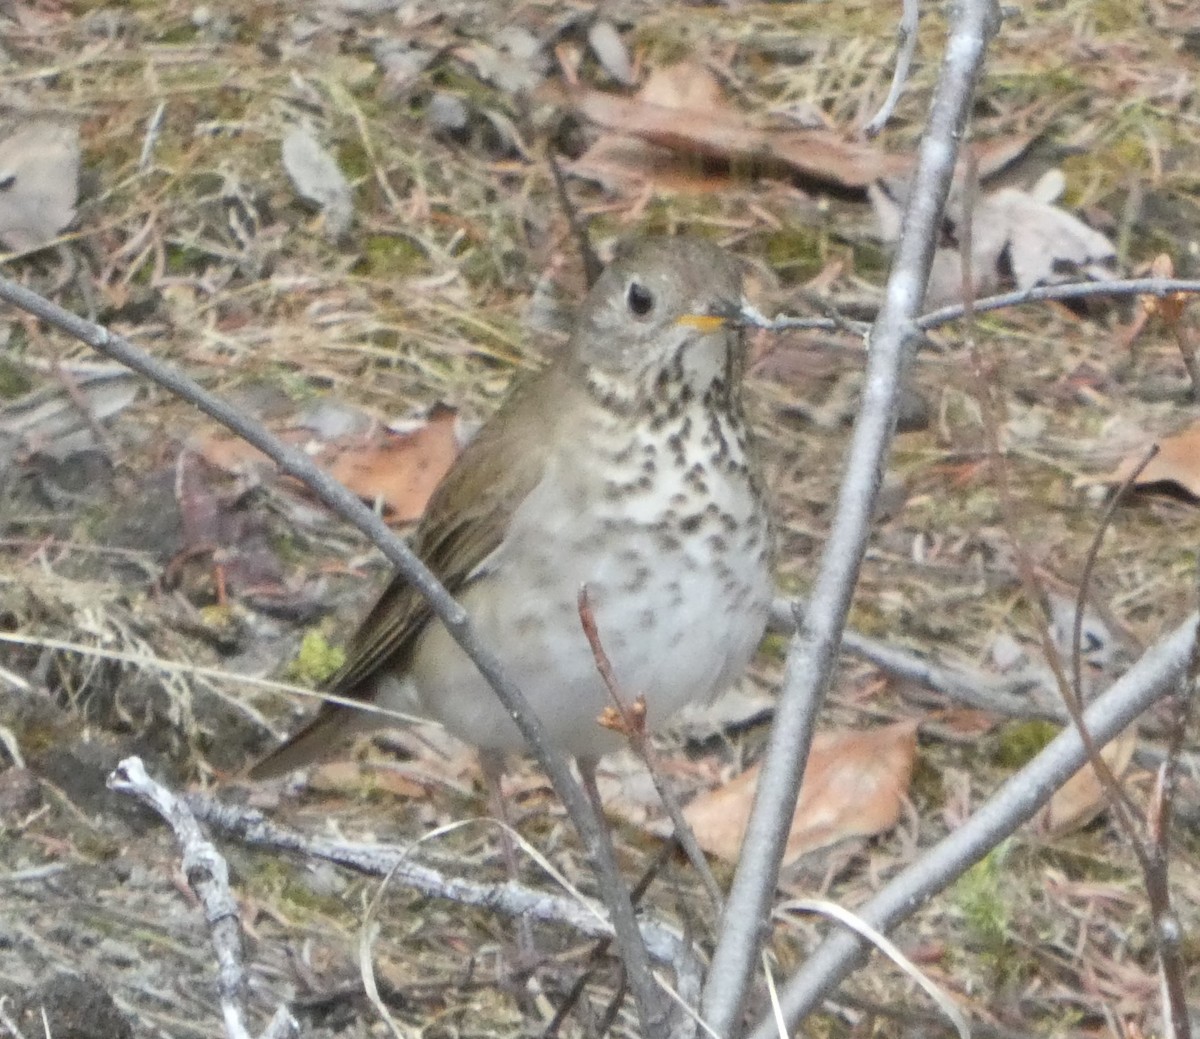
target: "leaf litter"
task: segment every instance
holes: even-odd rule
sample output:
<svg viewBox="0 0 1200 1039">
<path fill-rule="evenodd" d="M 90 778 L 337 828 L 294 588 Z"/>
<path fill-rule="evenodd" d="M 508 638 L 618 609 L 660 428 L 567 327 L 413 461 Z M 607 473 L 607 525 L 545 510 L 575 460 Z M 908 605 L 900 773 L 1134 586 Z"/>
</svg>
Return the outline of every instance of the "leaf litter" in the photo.
<svg viewBox="0 0 1200 1039">
<path fill-rule="evenodd" d="M 103 316 L 230 393 L 258 380 L 285 386 L 292 400 L 327 399 L 378 416 L 444 399 L 471 416 L 487 414 L 518 364 L 534 363 L 520 315 L 543 272 L 577 296 L 579 263 L 538 155 L 543 83 L 554 80 L 570 118 L 553 142 L 570 164 L 608 138 L 628 151 L 597 189 L 582 164 L 568 187 L 602 248 L 633 228 L 685 229 L 719 239 L 748 259 L 763 307 L 803 309 L 802 285 L 866 318 L 886 271 L 862 172 L 909 159 L 934 74 L 932 32 L 891 127 L 867 149 L 856 135 L 886 88 L 894 24 L 875 7 L 779 5 L 768 20 L 667 5 L 614 21 L 633 76 L 646 91 L 658 74 L 688 105 L 613 91 L 623 74 L 612 38 L 598 50 L 534 7 L 518 11 L 519 32 L 500 41 L 483 9 L 315 7 L 302 13 L 250 5 L 225 18 L 156 2 L 107 23 L 17 8 L 28 34 L 54 27 L 76 56 L 16 85 L 41 105 L 72 113 L 84 97 L 85 203 L 59 188 L 41 242 L 72 226 L 88 248 Z M 999 634 L 1031 646 L 1044 619 L 1019 593 L 1006 521 L 1033 546 L 1039 567 L 1073 585 L 1102 500 L 1076 479 L 1112 468 L 1110 429 L 1180 429 L 1179 350 L 1149 321 L 1131 355 L 1113 315 L 1035 308 L 990 319 L 975 330 L 1002 390 L 1015 522 L 997 508 L 968 367 L 953 351 L 922 356 L 913 377 L 928 416 L 900 437 L 893 466 L 906 494 L 879 522 L 854 609 L 858 626 L 932 655 L 982 662 Z M 323 584 L 321 631 L 336 645 L 384 572 L 373 553 L 247 460 L 190 471 L 182 508 L 195 510 L 187 539 L 150 528 L 174 511 L 179 445 L 206 436 L 187 409 L 150 393 L 108 418 L 119 520 L 25 495 L 26 470 L 6 473 L 4 608 L 21 630 L 134 647 L 250 673 L 277 673 L 295 651 L 299 627 L 257 608 L 252 580 L 228 582 L 226 607 L 214 607 L 214 555 L 193 554 L 174 588 L 160 582 L 172 548 L 218 536 L 220 552 L 270 553 L 280 595 L 312 578 Z M 1168 248 L 1185 275 L 1200 219 L 1190 198 L 1195 129 L 1180 113 L 1196 58 L 1151 27 L 1103 21 L 1073 4 L 1022 12 L 997 44 L 973 130 L 983 149 L 1023 163 L 1025 144 L 1062 171 L 1067 191 L 1046 205 L 1112 241 L 1133 267 Z M 1137 898 L 1084 915 L 1046 904 L 1042 875 L 1066 872 L 1078 908 L 1096 877 L 1129 877 L 1127 855 L 1103 816 L 1058 835 L 1020 836 L 1005 863 L 1008 930 L 998 948 L 974 928 L 952 892 L 932 901 L 900 934 L 917 946 L 954 949 L 944 964 L 982 1019 L 1024 1032 L 1107 1028 L 1099 1000 L 1110 998 L 1127 1030 L 1154 1030 L 1147 954 L 1114 936 L 1139 932 Z M 121 830 L 115 808 L 95 812 L 104 834 L 81 833 L 71 810 L 48 798 L 49 809 L 3 843 L 6 869 L 60 857 L 76 888 L 5 891 L 12 918 L 31 921 L 0 964 L 21 981 L 51 965 L 88 966 L 57 928 L 102 891 L 103 976 L 146 1030 L 218 1029 L 194 915 L 172 888 L 155 835 Z M 799 336 L 812 363 L 761 365 L 748 390 L 778 503 L 783 584 L 804 590 L 826 532 L 861 360 L 853 339 Z M 238 766 L 268 737 L 241 715 L 218 714 L 203 687 L 172 679 L 154 696 L 131 696 L 138 669 L 36 650 L 2 651 L 11 672 L 41 676 L 56 693 L 85 690 L 94 734 L 144 732 L 185 777 Z M 879 785 L 915 805 L 915 823 L 866 838 L 830 892 L 854 906 L 1011 773 L 1012 725 L 994 722 L 945 741 L 926 725 L 910 782 Z M 510 1035 L 522 1020 L 515 1003 L 487 981 L 459 995 L 463 959 L 495 943 L 496 923 L 396 893 L 378 947 L 392 978 L 430 980 L 395 1000 L 414 1028 L 466 1011 L 480 1027 Z M 353 975 L 348 906 L 303 872 L 249 854 L 240 895 L 257 907 L 254 992 L 292 977 L 301 991 L 328 996 Z M 1154 499 L 1122 509 L 1101 559 L 1095 594 L 1148 642 L 1191 604 L 1180 564 L 1200 535 L 1192 510 Z M 343 770 L 329 792 L 278 795 L 278 810 L 310 826 L 381 839 L 412 840 L 420 827 L 479 813 L 469 781 L 392 784 L 415 810 L 398 813 Z M 699 797 L 756 757 L 762 736 L 759 708 L 712 731 L 663 737 L 673 777 Z M 852 739 L 909 709 L 900 687 L 847 660 L 821 724 Z M 323 447 L 346 436 L 368 500 L 394 496 L 402 513 L 408 490 L 381 490 L 376 478 L 406 453 L 400 433 L 326 415 L 295 435 Z M 275 157 L 299 124 L 354 191 L 349 232 L 329 237 L 321 187 L 309 196 Z M 574 858 L 557 809 L 536 778 L 522 780 L 523 831 Z M 65 767 L 51 773 L 38 729 L 16 722 L 3 698 L 4 718 L 40 774 L 69 777 L 95 743 L 57 740 Z M 1047 217 L 1023 198 L 1001 195 L 993 220 L 1011 255 L 1015 232 Z M 468 134 L 435 136 L 422 108 L 440 90 L 464 103 Z M 910 994 L 888 972 L 868 968 L 849 988 L 883 1007 L 904 1005 Z M 464 837 L 445 842 L 457 869 L 487 876 L 495 842 Z M 14 319 L 3 340 L 45 361 L 63 361 L 63 346 Z M 816 933 L 791 919 L 778 928 L 772 951 L 788 963 L 804 955 Z M 1029 257 L 997 277 L 1039 277 L 1059 262 L 1053 246 L 1032 236 Z M 1186 855 L 1173 864 L 1185 929 L 1195 928 L 1197 876 Z M 473 127 L 483 111 L 504 118 L 529 148 L 493 147 Z M 5 49 L 26 72 L 54 59 L 18 34 Z M 617 837 L 631 865 L 649 855 L 643 825 L 624 824 Z M 1107 250 L 1081 231 L 1084 251 L 1067 264 L 1108 269 Z M 299 926 L 314 936 L 302 978 L 286 954 Z M 755 683 L 777 685 L 779 644 L 768 640 Z M 806 417 L 834 396 L 850 405 L 822 425 Z M 43 287 L 52 275 L 42 258 L 14 269 Z M 1038 182 L 1024 167 L 986 197 Z M 277 719 L 279 707 L 248 695 L 238 706 Z M 87 313 L 84 293 L 65 281 L 58 298 Z M 95 853 L 98 838 L 124 850 L 116 868 Z M 811 140 L 816 171 L 807 172 L 790 149 Z M 654 912 L 675 912 L 665 888 L 651 890 Z M 1137 750 L 1161 736 L 1159 719 L 1148 718 Z M 175 996 L 172 1021 L 148 988 Z M 366 1021 L 345 1001 L 336 1020 Z M 144 935 L 161 937 L 151 963 Z M 161 100 L 162 126 L 146 133 Z"/>
</svg>

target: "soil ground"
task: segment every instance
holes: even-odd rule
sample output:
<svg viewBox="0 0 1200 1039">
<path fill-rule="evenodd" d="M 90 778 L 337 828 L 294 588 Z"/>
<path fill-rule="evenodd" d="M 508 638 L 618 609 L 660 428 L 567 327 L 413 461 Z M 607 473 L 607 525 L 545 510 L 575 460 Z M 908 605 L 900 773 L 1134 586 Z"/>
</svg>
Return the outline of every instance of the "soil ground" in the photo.
<svg viewBox="0 0 1200 1039">
<path fill-rule="evenodd" d="M 76 223 L 57 248 L 14 259 L 4 272 L 107 324 L 278 427 L 323 407 L 331 421 L 421 421 L 436 402 L 453 406 L 466 426 L 489 414 L 514 372 L 560 344 L 561 317 L 583 290 L 582 266 L 543 154 L 576 159 L 599 134 L 581 118 L 557 118 L 539 89 L 570 76 L 617 90 L 585 41 L 590 7 L 544 3 L 96 3 L 45 0 L 5 12 L 0 73 L 12 119 L 33 111 L 81 128 L 83 194 Z M 475 771 L 463 753 L 399 738 L 366 752 L 390 767 L 332 766 L 301 787 L 250 789 L 220 784 L 295 724 L 304 704 L 194 669 L 315 682 L 387 570 L 364 540 L 277 479 L 210 466 L 215 427 L 166 393 L 118 378 L 103 396 L 86 380 L 96 357 L 20 315 L 1 314 L 0 402 L 6 422 L 41 389 L 52 400 L 122 401 L 99 426 L 0 453 L 0 628 L 24 639 L 0 650 L 0 998 L 25 1035 L 40 1034 L 44 1006 L 53 1037 L 220 1035 L 213 954 L 170 836 L 158 820 L 105 790 L 105 777 L 123 756 L 138 752 L 164 781 L 249 801 L 304 832 L 401 843 L 486 811 Z M 989 670 L 1017 652 L 1038 661 L 1046 614 L 1020 582 L 1015 544 L 1032 559 L 1047 595 L 1073 596 L 1106 499 L 1095 481 L 1141 444 L 1197 417 L 1174 336 L 1155 320 L 1127 347 L 1136 303 L 1037 306 L 980 318 L 973 353 L 956 326 L 938 333 L 918 358 L 852 620 L 857 629 L 950 664 Z M 1031 5 L 1005 23 L 980 88 L 973 133 L 979 142 L 1032 134 L 1033 143 L 998 182 L 1028 187 L 1050 166 L 1065 172 L 1064 207 L 1110 236 L 1127 271 L 1168 253 L 1181 277 L 1200 272 L 1198 174 L 1200 47 L 1189 3 Z M 1127 843 L 1105 813 L 1060 835 L 1024 831 L 898 931 L 897 941 L 967 1008 L 981 1035 L 1155 1035 L 1163 1029 L 1145 895 Z M 870 315 L 886 272 L 886 251 L 862 191 L 738 166 L 712 191 L 712 163 L 693 163 L 684 190 L 569 180 L 569 191 L 603 250 L 628 233 L 685 231 L 717 239 L 748 260 L 760 309 L 806 312 L 814 293 L 851 314 Z M 890 73 L 894 7 L 855 3 L 705 6 L 616 3 L 602 8 L 644 73 L 684 59 L 709 64 L 736 109 L 854 129 L 879 105 Z M 809 858 L 789 872 L 783 889 L 856 905 L 974 809 L 1051 736 L 1043 721 L 984 717 L 905 688 L 847 659 L 821 722 L 833 730 L 915 719 L 921 742 L 906 815 L 892 832 Z M 359 927 L 377 880 L 222 840 L 245 921 L 253 1026 L 288 999 L 312 1035 L 385 1034 L 358 980 Z M 825 538 L 862 368 L 861 341 L 837 334 L 758 338 L 748 391 L 778 513 L 781 588 L 803 593 Z M 372 952 L 381 993 L 399 1023 L 431 1037 L 535 1032 L 544 1004 L 499 982 L 513 930 L 496 916 L 388 887 Z M 1135 497 L 1120 508 L 1092 580 L 1113 671 L 1193 609 L 1200 516 L 1187 496 Z M 809 1025 L 811 1035 L 908 1035 L 950 1031 L 908 979 L 874 959 Z M 664 738 L 663 752 L 685 797 L 742 769 L 763 746 L 765 713 L 747 709 L 735 724 L 708 719 Z M 353 186 L 354 221 L 341 237 L 297 192 L 279 156 L 283 138 L 301 124 L 335 157 Z M 526 764 L 511 784 L 522 833 L 575 882 L 590 887 L 574 835 L 540 777 Z M 1200 986 L 1200 868 L 1195 786 L 1184 787 L 1173 842 L 1172 881 L 1194 993 Z M 922 127 L 945 25 L 927 14 L 913 77 L 880 146 L 907 155 Z M 629 809 L 614 820 L 624 868 L 634 877 L 659 852 L 633 778 L 616 771 L 606 787 Z M 428 851 L 450 873 L 502 877 L 495 830 L 477 824 L 438 838 Z M 713 924 L 682 861 L 646 897 L 656 913 L 702 932 Z M 540 985 L 554 1004 L 583 969 L 591 943 L 546 928 Z M 801 962 L 824 926 L 781 909 L 772 948 L 781 977 Z M 1144 800 L 1164 724 L 1146 718 L 1127 783 Z M 768 637 L 743 691 L 761 699 L 777 687 L 784 642 Z M 615 979 L 602 971 L 565 1032 L 592 1035 Z M 1006 494 L 989 459 L 989 423 L 1003 435 Z"/>
</svg>

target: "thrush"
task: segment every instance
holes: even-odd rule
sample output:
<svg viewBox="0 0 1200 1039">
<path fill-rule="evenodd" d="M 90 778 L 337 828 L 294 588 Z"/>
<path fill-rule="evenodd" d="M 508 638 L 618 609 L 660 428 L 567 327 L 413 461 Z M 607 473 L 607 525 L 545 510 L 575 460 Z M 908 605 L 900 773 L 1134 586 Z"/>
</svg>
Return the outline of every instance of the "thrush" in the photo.
<svg viewBox="0 0 1200 1039">
<path fill-rule="evenodd" d="M 709 700 L 739 678 L 763 635 L 771 599 L 771 527 L 741 404 L 744 338 L 730 319 L 742 302 L 742 274 L 732 255 L 700 239 L 645 239 L 621 251 L 585 298 L 567 346 L 545 368 L 518 379 L 505 402 L 470 442 L 431 499 L 411 547 L 467 610 L 482 639 L 499 657 L 556 744 L 592 776 L 597 758 L 621 744 L 621 737 L 596 722 L 608 700 L 578 614 L 579 591 L 585 585 L 600 639 L 623 691 L 644 697 L 651 729 L 687 703 Z M 343 666 L 326 686 L 330 692 L 434 720 L 481 752 L 485 764 L 524 746 L 523 737 L 489 686 L 414 589 L 397 576 L 386 587 L 350 641 Z M 319 759 L 347 737 L 378 725 L 380 715 L 326 702 L 312 721 L 250 770 L 253 778 L 281 774 Z"/>
</svg>

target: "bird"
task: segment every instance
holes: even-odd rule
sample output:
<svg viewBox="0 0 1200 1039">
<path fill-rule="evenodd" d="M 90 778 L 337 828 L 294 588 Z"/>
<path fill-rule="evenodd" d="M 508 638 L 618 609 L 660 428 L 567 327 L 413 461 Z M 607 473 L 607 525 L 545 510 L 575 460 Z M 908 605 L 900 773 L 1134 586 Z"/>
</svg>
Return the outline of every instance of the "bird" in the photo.
<svg viewBox="0 0 1200 1039">
<path fill-rule="evenodd" d="M 469 442 L 432 497 L 411 538 L 411 547 L 466 610 L 483 642 L 496 653 L 542 723 L 551 743 L 572 757 L 594 792 L 596 762 L 624 739 L 596 721 L 609 701 L 579 616 L 579 591 L 585 587 L 600 641 L 623 692 L 644 698 L 647 729 L 659 727 L 685 704 L 708 701 L 740 678 L 763 636 L 772 597 L 772 529 L 766 495 L 741 400 L 746 346 L 736 316 L 744 302 L 740 262 L 717 245 L 696 237 L 647 237 L 622 245 L 582 302 L 566 346 L 545 367 L 518 377 L 500 408 Z M 414 588 L 394 575 L 349 640 L 344 663 L 325 687 L 331 694 L 434 720 L 479 752 L 485 775 L 497 777 L 507 756 L 524 748 L 524 739 L 495 694 Z M 251 768 L 254 780 L 287 773 L 323 758 L 348 738 L 380 726 L 381 715 L 326 701 L 308 724 Z"/>
</svg>

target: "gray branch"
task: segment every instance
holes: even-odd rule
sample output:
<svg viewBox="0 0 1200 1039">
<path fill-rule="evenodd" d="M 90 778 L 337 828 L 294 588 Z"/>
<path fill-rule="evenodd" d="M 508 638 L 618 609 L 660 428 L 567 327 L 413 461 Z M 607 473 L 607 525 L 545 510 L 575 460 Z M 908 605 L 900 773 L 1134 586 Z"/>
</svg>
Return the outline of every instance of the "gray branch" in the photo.
<svg viewBox="0 0 1200 1039">
<path fill-rule="evenodd" d="M 230 890 L 227 864 L 215 847 L 205 836 L 187 804 L 148 775 L 140 758 L 128 757 L 107 778 L 108 789 L 138 799 L 162 817 L 172 829 L 180 846 L 183 872 L 203 909 L 218 963 L 217 991 L 227 1036 L 231 1039 L 250 1039 L 244 1020 L 242 1001 L 245 985 L 242 957 L 242 942 L 238 906 Z M 286 1039 L 298 1035 L 299 1026 L 286 1006 L 280 1006 L 260 1039 Z"/>
<path fill-rule="evenodd" d="M 874 504 L 893 434 L 901 378 L 919 333 L 914 323 L 923 301 L 934 250 L 964 128 L 988 42 L 999 27 L 999 11 L 995 0 L 964 0 L 956 9 L 926 132 L 922 139 L 910 199 L 881 311 L 873 329 L 864 391 L 830 535 L 809 603 L 788 651 L 783 691 L 772 728 L 768 750 L 702 1002 L 702 1016 L 719 1037 L 734 1034 L 765 935 L 779 867 L 819 709 L 836 662 L 849 605 L 867 543 Z"/>
<path fill-rule="evenodd" d="M 1064 730 L 1022 770 L 1010 778 L 991 799 L 979 808 L 965 823 L 901 873 L 856 912 L 866 922 L 885 933 L 918 910 L 932 896 L 939 893 L 1029 819 L 1088 759 L 1078 728 L 1071 727 Z M 1187 667 L 1197 632 L 1197 615 L 1193 615 L 1153 647 L 1084 712 L 1084 719 L 1095 746 L 1103 746 L 1158 700 L 1172 692 Z M 778 993 L 785 1020 L 792 1028 L 824 999 L 865 958 L 865 946 L 856 935 L 842 931 L 825 941 Z M 773 1015 L 759 1021 L 750 1039 L 776 1039 L 778 1032 Z"/>
<path fill-rule="evenodd" d="M 376 877 L 388 877 L 423 894 L 493 911 L 513 919 L 525 918 L 565 926 L 588 938 L 611 939 L 615 936 L 610 923 L 597 909 L 570 897 L 549 894 L 512 881 L 492 885 L 445 874 L 413 860 L 410 847 L 331 840 L 302 834 L 272 822 L 256 810 L 230 805 L 195 793 L 187 797 L 188 806 L 199 819 L 246 844 L 328 861 Z M 653 920 L 642 919 L 639 926 L 651 957 L 681 974 L 699 971 L 689 945 L 674 929 Z"/>
</svg>

